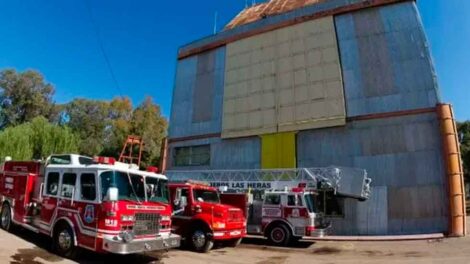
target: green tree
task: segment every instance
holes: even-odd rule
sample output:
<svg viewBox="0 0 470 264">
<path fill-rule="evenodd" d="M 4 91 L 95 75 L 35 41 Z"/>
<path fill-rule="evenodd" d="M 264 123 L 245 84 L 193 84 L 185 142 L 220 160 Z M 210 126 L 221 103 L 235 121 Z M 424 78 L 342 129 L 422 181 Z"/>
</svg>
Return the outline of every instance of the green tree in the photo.
<svg viewBox="0 0 470 264">
<path fill-rule="evenodd" d="M 143 152 L 142 165 L 140 166 L 146 167 L 152 165 L 158 165 L 160 157 L 161 145 L 163 139 L 166 135 L 168 124 L 167 120 L 161 115 L 160 107 L 154 103 L 151 97 L 146 97 L 143 103 L 134 110 L 132 121 L 132 130 L 133 134 L 141 136 L 143 139 L 145 144 Z"/>
<path fill-rule="evenodd" d="M 44 77 L 38 72 L 33 70 L 29 70 L 19 73 L 12 69 L 7 69 L 0 72 L 0 104 L 1 108 L 0 113 L 0 127 L 3 128 L 7 126 L 21 124 L 29 121 L 38 116 L 44 116 L 49 119 L 53 113 L 54 105 L 52 99 L 54 93 L 54 89 L 52 85 L 45 82 Z"/>
<path fill-rule="evenodd" d="M 81 99 L 76 99 L 64 106 L 64 111 L 62 114 L 62 124 L 65 124 L 71 128 L 80 138 L 79 151 L 81 154 L 90 155 L 96 155 L 102 152 L 104 148 L 105 129 L 110 126 L 108 117 L 109 107 L 109 103 L 104 101 Z"/>
<path fill-rule="evenodd" d="M 461 122 L 456 125 L 458 126 L 459 140 L 460 142 L 462 159 L 464 167 L 464 174 L 465 180 L 466 182 L 470 182 L 470 121 L 465 121 L 467 122 Z"/>
<path fill-rule="evenodd" d="M 78 138 L 69 128 L 49 123 L 46 118 L 40 116 L 35 118 L 30 122 L 16 126 L 8 127 L 0 133 L 0 157 L 10 156 L 16 160 L 22 160 L 41 159 L 55 153 L 75 153 L 78 149 Z"/>
<path fill-rule="evenodd" d="M 112 100 L 109 104 L 108 112 L 109 124 L 106 129 L 105 136 L 104 148 L 101 154 L 107 156 L 119 157 L 120 152 L 122 149 L 124 141 L 131 132 L 131 122 L 133 111 L 132 104 L 131 100 L 127 97 L 117 97 Z"/>
</svg>

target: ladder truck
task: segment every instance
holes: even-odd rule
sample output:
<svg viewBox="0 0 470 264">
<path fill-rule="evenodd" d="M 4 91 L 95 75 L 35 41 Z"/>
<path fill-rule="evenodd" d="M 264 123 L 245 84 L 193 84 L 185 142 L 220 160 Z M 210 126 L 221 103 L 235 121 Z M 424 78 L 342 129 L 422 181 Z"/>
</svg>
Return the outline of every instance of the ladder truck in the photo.
<svg viewBox="0 0 470 264">
<path fill-rule="evenodd" d="M 5 161 L 0 172 L 0 200 L 1 204 L 0 227 L 8 231 L 16 225 L 37 233 L 44 234 L 52 238 L 53 248 L 59 255 L 69 258 L 74 258 L 82 248 L 102 253 L 129 254 L 174 248 L 180 246 L 180 236 L 171 233 L 171 217 L 172 209 L 169 203 L 169 194 L 167 184 L 167 178 L 163 175 L 155 173 L 154 168 L 143 172 L 136 165 L 118 162 L 114 158 L 102 157 L 91 158 L 74 154 L 51 155 L 45 162 L 37 161 Z"/>
<path fill-rule="evenodd" d="M 364 201 L 368 199 L 371 194 L 370 184 L 372 180 L 367 175 L 366 171 L 362 169 L 338 167 L 327 167 L 325 168 L 310 168 L 259 170 L 222 170 L 188 171 L 171 170 L 165 172 L 172 183 L 193 180 L 207 182 L 213 187 L 218 188 L 221 204 L 237 206 L 243 210 L 246 220 L 246 234 L 265 236 L 272 244 L 279 246 L 286 246 L 304 237 L 321 237 L 327 235 L 331 225 L 324 214 L 324 200 L 327 195 L 339 196 Z M 213 233 L 209 232 L 206 237 L 213 237 Z M 179 203 L 176 199 L 173 203 Z"/>
</svg>

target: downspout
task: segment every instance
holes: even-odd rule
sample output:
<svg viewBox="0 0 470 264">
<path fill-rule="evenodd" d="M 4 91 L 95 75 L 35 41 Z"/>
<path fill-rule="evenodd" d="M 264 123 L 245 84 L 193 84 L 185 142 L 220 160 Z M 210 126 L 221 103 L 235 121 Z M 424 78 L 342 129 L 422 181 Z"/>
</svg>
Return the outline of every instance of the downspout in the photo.
<svg viewBox="0 0 470 264">
<path fill-rule="evenodd" d="M 457 129 L 454 115 L 452 107 L 450 104 L 437 104 L 437 112 L 440 123 L 440 128 L 445 166 L 445 170 L 447 177 L 449 201 L 450 208 L 449 213 L 449 221 L 448 236 L 461 237 L 466 235 L 466 208 L 463 172 L 463 166 L 461 158 L 460 148 Z"/>
</svg>

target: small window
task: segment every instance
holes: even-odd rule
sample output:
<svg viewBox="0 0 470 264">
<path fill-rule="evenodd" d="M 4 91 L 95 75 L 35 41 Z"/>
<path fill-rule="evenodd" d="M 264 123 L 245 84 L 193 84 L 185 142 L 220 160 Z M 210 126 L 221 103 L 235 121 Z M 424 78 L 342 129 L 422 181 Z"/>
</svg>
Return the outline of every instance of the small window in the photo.
<svg viewBox="0 0 470 264">
<path fill-rule="evenodd" d="M 52 155 L 49 162 L 51 164 L 64 165 L 71 164 L 71 156 L 69 155 Z"/>
<path fill-rule="evenodd" d="M 81 200 L 95 201 L 96 197 L 96 189 L 95 174 L 91 173 L 83 173 L 85 174 L 81 174 L 80 178 L 81 196 L 80 195 Z"/>
<path fill-rule="evenodd" d="M 80 156 L 79 159 L 79 163 L 83 165 L 89 165 L 96 164 L 96 163 L 92 158 L 88 157 L 86 157 Z"/>
<path fill-rule="evenodd" d="M 267 194 L 265 200 L 265 204 L 268 205 L 279 205 L 280 203 L 280 195 L 276 194 Z"/>
<path fill-rule="evenodd" d="M 344 198 L 336 196 L 332 191 L 323 191 L 319 193 L 318 202 L 318 208 L 323 212 L 325 216 L 343 218 L 344 216 Z"/>
<path fill-rule="evenodd" d="M 62 178 L 61 197 L 67 198 L 71 198 L 74 192 L 74 190 L 76 183 L 76 178 L 77 178 L 75 173 L 64 173 Z"/>
<path fill-rule="evenodd" d="M 288 206 L 302 206 L 302 197 L 299 195 L 288 195 Z"/>
<path fill-rule="evenodd" d="M 210 145 L 199 145 L 201 146 L 179 147 L 175 148 L 174 155 L 174 166 L 210 166 Z"/>
<path fill-rule="evenodd" d="M 59 175 L 61 175 L 57 172 L 51 172 L 47 174 L 46 190 L 46 194 L 55 196 L 56 195 L 58 194 L 59 180 Z"/>
</svg>

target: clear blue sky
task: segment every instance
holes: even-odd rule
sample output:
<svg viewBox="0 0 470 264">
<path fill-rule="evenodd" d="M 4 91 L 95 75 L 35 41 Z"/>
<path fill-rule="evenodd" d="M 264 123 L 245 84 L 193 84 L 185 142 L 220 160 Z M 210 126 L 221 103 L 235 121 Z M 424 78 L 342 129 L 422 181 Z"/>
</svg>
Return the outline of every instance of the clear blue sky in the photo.
<svg viewBox="0 0 470 264">
<path fill-rule="evenodd" d="M 83 97 L 101 99 L 110 99 L 121 94 L 114 83 L 102 54 L 86 4 L 89 1 L 96 23 L 100 29 L 104 47 L 111 63 L 123 94 L 130 96 L 135 104 L 140 103 L 146 95 L 151 95 L 157 103 L 161 105 L 164 115 L 169 116 L 177 50 L 181 45 L 213 33 L 214 13 L 218 11 L 219 29 L 240 11 L 245 5 L 245 0 L 181 0 L 177 1 L 145 0 L 134 1 L 128 0 L 18 0 L 14 1 L 0 0 L 0 69 L 11 67 L 21 70 L 32 68 L 41 71 L 48 81 L 54 84 L 56 88 L 55 100 L 60 103 L 69 101 L 75 97 Z M 458 120 L 470 119 L 470 75 L 467 71 L 470 57 L 470 0 L 419 0 L 418 3 L 430 43 L 437 71 L 443 99 L 454 104 Z"/>
</svg>

